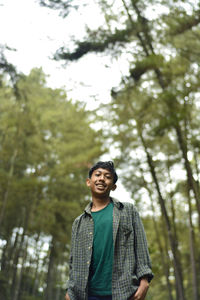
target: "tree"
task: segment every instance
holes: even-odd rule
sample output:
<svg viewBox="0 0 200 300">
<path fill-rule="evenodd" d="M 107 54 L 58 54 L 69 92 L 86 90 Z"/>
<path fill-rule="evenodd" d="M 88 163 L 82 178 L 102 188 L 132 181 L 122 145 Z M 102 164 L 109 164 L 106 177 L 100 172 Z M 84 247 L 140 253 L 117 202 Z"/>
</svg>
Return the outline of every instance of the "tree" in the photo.
<svg viewBox="0 0 200 300">
<path fill-rule="evenodd" d="M 105 16 L 105 23 L 95 31 L 88 28 L 85 39 L 74 41 L 74 51 L 70 51 L 64 46 L 56 51 L 55 58 L 70 61 L 78 60 L 88 53 L 105 53 L 119 58 L 126 53 L 126 58 L 129 62 L 129 73 L 123 75 L 120 87 L 111 89 L 112 103 L 104 109 L 105 113 L 109 109 L 107 120 L 112 121 L 108 126 L 113 137 L 112 141 L 121 152 L 119 156 L 119 161 L 122 167 L 125 160 L 134 165 L 134 156 L 142 153 L 140 167 L 144 164 L 147 178 L 150 171 L 160 205 L 161 211 L 165 216 L 165 220 L 169 235 L 170 247 L 167 251 L 172 251 L 172 259 L 174 263 L 176 298 L 183 300 L 191 296 L 191 292 L 187 288 L 190 280 L 187 273 L 180 271 L 189 261 L 177 251 L 186 247 L 181 238 L 181 218 L 183 213 L 192 230 L 194 226 L 190 245 L 192 249 L 193 300 L 197 300 L 199 295 L 197 272 L 194 266 L 194 259 L 197 260 L 197 256 L 194 252 L 195 246 L 195 235 L 200 233 L 199 171 L 199 153 L 197 149 L 199 144 L 199 105 L 198 96 L 200 83 L 199 78 L 199 5 L 193 1 L 179 1 L 173 2 L 136 0 L 120 0 L 115 2 L 107 1 L 98 1 L 100 7 Z M 177 167 L 187 175 L 181 181 L 173 175 Z M 135 198 L 138 191 L 137 185 L 130 174 L 129 178 Z M 183 182 L 187 187 L 187 193 L 180 192 L 179 187 Z M 191 223 L 192 217 L 196 213 L 198 217 L 198 222 Z M 184 211 L 184 205 L 189 206 L 189 214 L 185 216 Z M 178 206 L 179 200 L 183 199 L 183 205 Z M 166 190 L 168 186 L 172 187 L 170 193 Z M 144 187 L 144 182 L 140 183 L 140 188 Z M 190 160 L 191 153 L 195 159 Z M 153 10 L 157 11 L 152 17 Z M 191 251 L 187 247 L 187 254 Z M 138 170 L 134 168 L 133 173 Z M 175 214 L 176 209 L 179 213 Z"/>
<path fill-rule="evenodd" d="M 7 50 L 13 51 L 15 50 L 10 48 L 10 47 L 0 44 L 0 86 L 2 83 L 2 79 L 5 75 L 6 74 L 10 76 L 12 83 L 16 83 L 15 82 L 17 75 L 16 67 L 12 64 L 8 62 L 6 57 L 4 53 L 6 49 Z"/>
<path fill-rule="evenodd" d="M 1 112 L 0 119 L 0 160 L 1 164 L 0 179 L 1 190 L 0 199 L 1 222 L 0 235 L 2 248 L 1 261 L 1 276 L 2 288 L 6 283 L 6 288 L 9 292 L 6 299 L 20 300 L 30 296 L 41 299 L 41 290 L 45 290 L 47 300 L 58 298 L 59 291 L 64 289 L 67 276 L 67 259 L 69 248 L 72 221 L 80 212 L 88 199 L 88 191 L 85 184 L 88 168 L 92 162 L 102 154 L 100 132 L 94 131 L 90 125 L 90 114 L 85 109 L 84 105 L 78 102 L 74 103 L 68 99 L 64 90 L 60 89 L 52 89 L 46 86 L 45 74 L 39 69 L 33 69 L 28 76 L 20 75 L 16 82 L 17 95 L 11 84 L 4 82 L 0 89 L 1 99 L 0 108 Z M 46 251 L 40 246 L 46 244 L 48 239 L 49 245 Z M 37 282 L 33 274 L 37 274 Z M 28 267 L 32 269 L 28 274 Z M 56 271 L 60 267 L 61 273 Z"/>
</svg>

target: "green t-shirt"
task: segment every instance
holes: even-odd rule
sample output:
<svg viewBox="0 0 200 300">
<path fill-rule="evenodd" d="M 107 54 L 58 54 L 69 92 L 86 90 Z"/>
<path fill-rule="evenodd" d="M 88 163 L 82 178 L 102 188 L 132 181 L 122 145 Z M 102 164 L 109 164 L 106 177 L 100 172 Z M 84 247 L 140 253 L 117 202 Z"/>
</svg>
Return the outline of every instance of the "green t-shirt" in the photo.
<svg viewBox="0 0 200 300">
<path fill-rule="evenodd" d="M 112 276 L 113 254 L 113 204 L 111 201 L 106 207 L 101 210 L 96 212 L 92 212 L 92 217 L 94 221 L 94 234 L 93 247 L 92 260 L 90 268 L 89 285 L 89 295 L 112 295 Z"/>
</svg>

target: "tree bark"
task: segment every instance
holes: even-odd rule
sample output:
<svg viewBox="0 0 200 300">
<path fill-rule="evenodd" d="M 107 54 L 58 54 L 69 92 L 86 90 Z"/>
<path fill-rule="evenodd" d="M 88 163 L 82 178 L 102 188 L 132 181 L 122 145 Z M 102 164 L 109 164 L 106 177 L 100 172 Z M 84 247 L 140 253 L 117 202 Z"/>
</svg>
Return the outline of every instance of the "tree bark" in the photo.
<svg viewBox="0 0 200 300">
<path fill-rule="evenodd" d="M 52 241 L 50 247 L 49 261 L 48 268 L 47 279 L 46 283 L 47 283 L 45 295 L 45 300 L 54 300 L 53 298 L 53 294 L 54 278 L 54 269 L 56 254 L 54 244 L 54 238 L 52 238 Z"/>
<path fill-rule="evenodd" d="M 193 298 L 195 300 L 199 300 L 198 285 L 198 280 L 196 264 L 195 245 L 195 237 L 194 228 L 192 220 L 192 207 L 190 195 L 190 190 L 188 186 L 188 202 L 189 212 L 188 210 L 189 218 L 189 232 L 190 254 L 190 258 L 192 274 L 192 280 Z"/>
<path fill-rule="evenodd" d="M 15 148 L 13 155 L 10 160 L 10 169 L 8 175 L 8 179 L 7 186 L 6 190 L 4 194 L 2 206 L 0 214 L 0 228 L 2 228 L 3 218 L 4 220 L 5 211 L 7 204 L 9 192 L 10 185 L 12 177 L 14 172 L 14 168 L 15 162 L 18 152 L 17 148 L 16 150 Z"/>
<path fill-rule="evenodd" d="M 6 271 L 8 263 L 8 256 L 9 250 L 11 246 L 11 236 L 9 235 L 7 239 L 7 243 L 4 246 L 2 250 L 1 265 L 1 270 L 2 272 Z"/>
<path fill-rule="evenodd" d="M 167 229 L 169 239 L 171 248 L 173 255 L 173 259 L 175 275 L 178 290 L 178 294 L 179 300 L 185 300 L 184 290 L 183 283 L 181 265 L 177 254 L 177 243 L 174 238 L 172 231 L 170 220 L 166 210 L 164 198 L 162 196 L 161 192 L 156 173 L 152 158 L 148 150 L 143 137 L 141 131 L 138 126 L 138 133 L 145 151 L 147 159 L 147 162 L 149 166 L 153 181 L 155 185 L 158 196 L 158 198 L 162 213 L 165 220 L 165 222 Z"/>
<path fill-rule="evenodd" d="M 18 262 L 21 254 L 21 250 L 22 250 L 26 233 L 28 225 L 28 221 L 29 217 L 28 213 L 24 212 L 24 221 L 23 232 L 21 236 L 20 242 L 16 249 L 16 251 L 13 260 L 13 274 L 12 279 L 11 290 L 12 300 L 15 296 L 15 291 L 17 283 L 17 278 Z"/>
<path fill-rule="evenodd" d="M 24 267 L 26 260 L 27 255 L 28 241 L 28 237 L 25 245 L 25 246 L 23 250 L 22 261 L 21 267 L 18 278 L 17 279 L 17 280 L 14 291 L 14 295 L 12 299 L 13 300 L 18 300 L 19 298 L 20 293 L 22 292 L 21 289 L 22 278 L 24 269 Z"/>
<path fill-rule="evenodd" d="M 155 210 L 152 197 L 152 193 L 148 186 L 148 185 L 143 176 L 142 178 L 144 183 L 144 187 L 145 187 L 149 195 L 149 197 L 151 200 L 151 207 L 153 214 L 152 219 L 154 227 L 155 232 L 156 234 L 156 238 L 158 246 L 161 256 L 161 261 L 163 272 L 166 278 L 167 287 L 168 297 L 169 295 L 169 300 L 174 300 L 172 293 L 172 287 L 169 278 L 169 265 L 166 261 L 165 256 L 165 252 L 162 245 L 160 237 L 160 233 L 161 234 L 158 228 L 157 223 L 155 217 Z M 142 172 L 143 174 L 143 171 Z"/>
<path fill-rule="evenodd" d="M 185 143 L 180 125 L 177 121 L 174 127 L 177 137 L 180 150 L 181 150 L 184 161 L 187 177 L 189 188 L 193 191 L 196 202 L 197 212 L 198 210 L 199 222 L 199 231 L 200 229 L 200 202 L 199 200 L 200 196 L 198 192 L 198 188 L 196 183 L 193 177 L 193 173 L 192 170 L 187 154 L 187 147 Z M 136 1 L 131 0 L 132 5 L 138 17 L 138 21 L 140 24 L 145 37 L 145 40 L 142 41 L 141 46 L 143 47 L 144 52 L 147 57 L 151 54 L 155 53 L 152 43 L 152 39 L 150 33 L 149 34 L 148 20 L 146 20 L 142 15 L 137 5 Z M 165 91 L 166 86 L 165 81 L 159 68 L 155 68 L 154 70 L 158 80 L 159 84 L 163 91 Z M 168 107 L 170 112 L 174 115 L 173 107 L 171 105 L 171 101 L 170 103 L 166 103 Z M 148 45 L 149 51 L 146 51 L 147 47 Z M 129 20 L 130 18 L 130 14 L 128 14 Z M 124 0 L 122 0 L 122 1 L 124 5 Z M 176 99 L 173 100 L 176 102 Z M 126 10 L 127 12 L 127 8 L 126 6 Z M 143 20 L 145 19 L 145 23 Z"/>
<path fill-rule="evenodd" d="M 185 168 L 187 173 L 187 177 L 188 185 L 189 189 L 193 191 L 194 197 L 196 201 L 196 206 L 198 214 L 199 226 L 199 231 L 200 229 L 200 205 L 198 189 L 197 185 L 194 179 L 192 169 L 190 163 L 188 159 L 187 151 L 187 147 L 185 143 L 183 138 L 181 129 L 179 125 L 180 124 L 177 124 L 175 129 L 177 134 L 178 141 L 184 160 Z"/>
<path fill-rule="evenodd" d="M 173 194 L 171 191 L 169 194 L 170 200 L 171 212 L 172 216 L 171 221 L 172 219 L 172 225 L 174 237 L 175 241 L 178 241 L 177 229 L 176 224 L 176 216 L 174 203 Z M 170 184 L 172 184 L 172 181 L 170 171 L 169 164 L 166 164 L 169 166 L 167 166 L 169 181 Z M 177 247 L 178 249 L 178 244 Z"/>
</svg>

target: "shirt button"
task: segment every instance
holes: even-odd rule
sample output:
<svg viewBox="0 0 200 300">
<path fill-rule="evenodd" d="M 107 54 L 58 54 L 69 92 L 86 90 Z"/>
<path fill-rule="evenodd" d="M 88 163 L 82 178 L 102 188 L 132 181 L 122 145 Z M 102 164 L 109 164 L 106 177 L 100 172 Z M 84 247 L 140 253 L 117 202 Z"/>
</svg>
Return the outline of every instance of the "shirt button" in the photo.
<svg viewBox="0 0 200 300">
<path fill-rule="evenodd" d="M 92 233 L 93 232 L 88 233 L 91 235 Z"/>
<path fill-rule="evenodd" d="M 89 264 L 91 262 L 89 261 L 86 263 Z"/>
</svg>

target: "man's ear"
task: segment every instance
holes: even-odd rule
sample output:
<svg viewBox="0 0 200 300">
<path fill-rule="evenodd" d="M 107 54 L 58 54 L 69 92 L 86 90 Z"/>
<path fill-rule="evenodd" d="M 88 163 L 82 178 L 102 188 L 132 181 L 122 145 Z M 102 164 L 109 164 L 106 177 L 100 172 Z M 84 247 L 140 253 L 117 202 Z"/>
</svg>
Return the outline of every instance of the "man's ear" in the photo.
<svg viewBox="0 0 200 300">
<path fill-rule="evenodd" d="M 111 190 L 113 191 L 118 187 L 116 186 L 118 185 L 114 184 Z"/>
<path fill-rule="evenodd" d="M 89 188 L 90 186 L 90 178 L 87 178 L 86 180 L 86 184 Z"/>
</svg>

